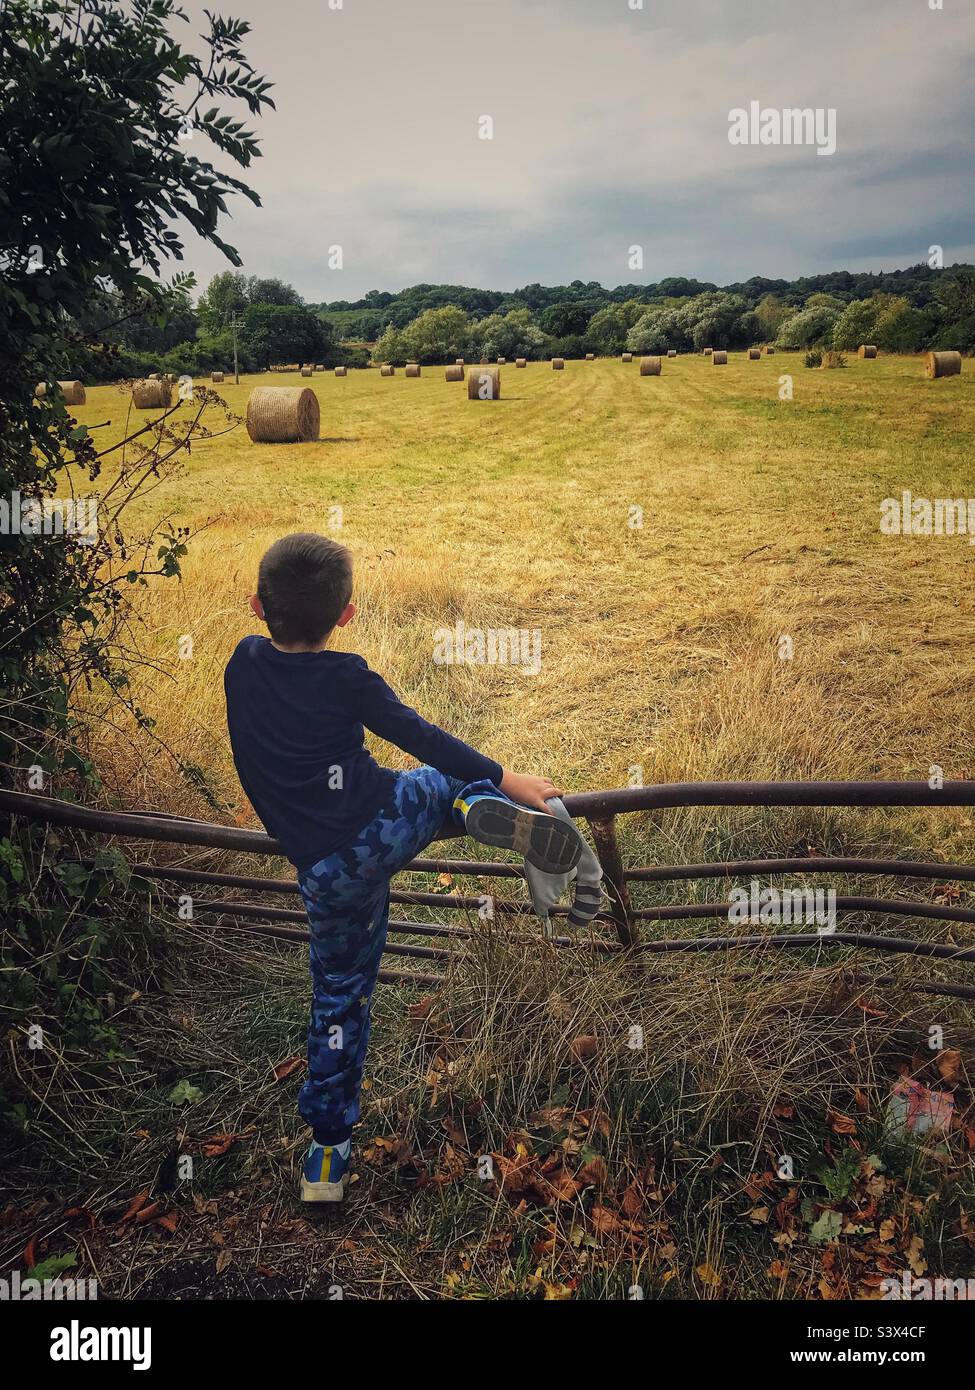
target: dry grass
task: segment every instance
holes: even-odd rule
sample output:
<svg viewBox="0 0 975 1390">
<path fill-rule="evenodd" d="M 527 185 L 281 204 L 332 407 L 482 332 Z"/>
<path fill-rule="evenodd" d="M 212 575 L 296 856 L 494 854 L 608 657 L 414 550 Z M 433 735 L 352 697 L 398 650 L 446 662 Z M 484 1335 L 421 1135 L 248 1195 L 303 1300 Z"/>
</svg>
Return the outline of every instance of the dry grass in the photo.
<svg viewBox="0 0 975 1390">
<path fill-rule="evenodd" d="M 149 990 L 117 1007 L 125 1062 L 90 1066 L 74 1055 L 20 1057 L 19 1074 L 37 1104 L 28 1154 L 5 1165 L 7 1218 L 0 1230 L 0 1269 L 15 1260 L 32 1234 L 40 1256 L 79 1250 L 79 1263 L 113 1297 L 303 1297 L 340 1285 L 346 1297 L 624 1297 L 635 1283 L 651 1298 L 805 1298 L 874 1296 L 877 1269 L 907 1267 L 903 1252 L 919 1236 L 930 1268 L 954 1276 L 971 1272 L 958 1222 L 975 1194 L 962 1131 L 938 1148 L 904 1146 L 883 1133 L 890 1082 L 902 1068 L 939 1084 L 933 1061 L 923 1062 L 930 1015 L 890 991 L 864 998 L 836 968 L 809 969 L 784 977 L 775 959 L 654 961 L 651 974 L 580 951 L 525 950 L 511 928 L 486 930 L 473 922 L 474 942 L 437 997 L 408 1009 L 400 991 L 378 990 L 355 1180 L 345 1207 L 323 1223 L 298 1217 L 293 1196 L 304 1140 L 292 1107 L 300 1069 L 276 1082 L 272 1068 L 302 1054 L 305 1024 L 305 966 L 300 952 L 181 924 L 171 932 L 165 991 Z M 826 1260 L 808 1233 L 821 1208 L 843 1211 L 851 1229 Z M 972 1056 L 973 1029 L 959 1020 L 949 1025 L 952 1044 Z M 176 1159 L 193 1157 L 193 1182 L 175 1180 Z M 150 1221 L 126 1216 L 139 1192 Z M 840 1197 L 828 1184 L 847 1170 L 850 1190 Z M 775 1172 L 784 1153 L 794 1162 L 792 1181 Z M 42 1188 L 28 1163 L 46 1153 Z M 179 1085 L 194 1088 L 186 1104 L 173 1099 Z M 872 1214 L 858 1223 L 850 1215 L 873 1201 Z M 876 1231 L 890 1228 L 878 1257 Z"/>
</svg>

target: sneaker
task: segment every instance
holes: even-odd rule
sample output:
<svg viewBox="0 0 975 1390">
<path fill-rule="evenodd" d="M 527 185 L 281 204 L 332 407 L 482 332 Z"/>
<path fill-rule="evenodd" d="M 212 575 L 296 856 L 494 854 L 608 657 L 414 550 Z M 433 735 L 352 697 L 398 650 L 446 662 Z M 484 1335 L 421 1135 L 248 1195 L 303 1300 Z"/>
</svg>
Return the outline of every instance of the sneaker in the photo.
<svg viewBox="0 0 975 1390">
<path fill-rule="evenodd" d="M 351 1147 L 350 1141 L 337 1145 L 322 1145 L 313 1140 L 303 1163 L 300 1191 L 301 1200 L 306 1203 L 337 1202 L 343 1200 L 349 1175 Z"/>
<path fill-rule="evenodd" d="M 556 874 L 567 873 L 577 865 L 583 850 L 583 842 L 575 826 L 552 815 L 519 805 L 505 798 L 477 794 L 465 801 L 459 798 L 454 804 L 463 814 L 467 831 L 472 837 L 480 842 L 518 853 L 541 872 Z"/>
</svg>

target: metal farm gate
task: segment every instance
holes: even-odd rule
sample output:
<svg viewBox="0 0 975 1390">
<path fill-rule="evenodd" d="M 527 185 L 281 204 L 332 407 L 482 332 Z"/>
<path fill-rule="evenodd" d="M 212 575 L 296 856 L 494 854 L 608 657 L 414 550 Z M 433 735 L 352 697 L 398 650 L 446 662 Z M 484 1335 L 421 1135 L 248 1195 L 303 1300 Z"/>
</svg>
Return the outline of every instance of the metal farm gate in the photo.
<svg viewBox="0 0 975 1390">
<path fill-rule="evenodd" d="M 616 826 L 617 816 L 682 807 L 954 807 L 975 805 L 975 781 L 949 781 L 936 791 L 924 782 L 843 782 L 702 782 L 581 793 L 562 798 L 571 815 L 587 821 L 603 871 L 609 905 L 594 920 L 613 927 L 616 937 L 553 937 L 552 945 L 619 954 L 733 951 L 745 947 L 781 949 L 852 947 L 860 951 L 905 955 L 951 962 L 975 963 L 975 947 L 871 934 L 851 926 L 832 931 L 666 938 L 649 934 L 650 923 L 729 918 L 729 903 L 674 904 L 648 908 L 633 907 L 631 884 L 789 875 L 868 874 L 906 880 L 975 883 L 975 865 L 895 859 L 815 856 L 746 860 L 681 865 L 627 866 L 622 861 Z M 30 821 L 116 837 L 269 856 L 281 855 L 279 844 L 261 832 L 153 813 L 104 811 L 36 795 L 0 790 L 0 812 Z M 192 867 L 133 863 L 134 874 L 165 884 L 202 887 L 213 892 L 193 900 L 193 922 L 295 942 L 308 940 L 303 910 L 273 906 L 259 899 L 277 895 L 299 897 L 296 880 L 209 872 Z M 412 969 L 383 969 L 381 982 L 436 987 L 444 978 L 432 968 L 447 963 L 476 926 L 390 919 L 385 959 L 406 958 Z M 975 910 L 903 897 L 836 896 L 836 913 L 975 924 Z M 512 863 L 425 857 L 412 861 L 406 868 L 412 873 L 521 880 L 521 869 Z M 392 888 L 391 904 L 428 907 L 468 915 L 481 907 L 483 896 L 397 890 Z M 975 985 L 934 980 L 903 982 L 918 991 L 975 1000 Z M 494 913 L 531 914 L 530 902 L 494 900 Z M 396 939 L 429 936 L 440 944 L 426 946 Z M 872 983 L 890 983 L 890 977 L 872 977 Z"/>
</svg>

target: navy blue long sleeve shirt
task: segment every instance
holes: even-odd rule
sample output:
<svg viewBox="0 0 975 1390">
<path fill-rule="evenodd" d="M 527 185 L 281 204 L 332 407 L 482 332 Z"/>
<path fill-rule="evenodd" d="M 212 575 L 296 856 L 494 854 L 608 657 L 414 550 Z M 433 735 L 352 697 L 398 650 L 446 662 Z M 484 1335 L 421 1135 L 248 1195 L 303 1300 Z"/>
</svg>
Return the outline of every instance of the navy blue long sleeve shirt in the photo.
<svg viewBox="0 0 975 1390">
<path fill-rule="evenodd" d="M 391 688 L 359 655 L 343 652 L 283 653 L 264 637 L 248 636 L 238 644 L 225 670 L 227 719 L 235 765 L 243 788 L 268 832 L 281 842 L 287 856 L 301 872 L 350 841 L 379 811 L 390 796 L 396 773 L 377 764 L 364 745 L 364 727 L 426 764 L 466 782 L 486 779 L 498 785 L 504 773 L 500 765 L 427 721 L 399 700 Z"/>
</svg>

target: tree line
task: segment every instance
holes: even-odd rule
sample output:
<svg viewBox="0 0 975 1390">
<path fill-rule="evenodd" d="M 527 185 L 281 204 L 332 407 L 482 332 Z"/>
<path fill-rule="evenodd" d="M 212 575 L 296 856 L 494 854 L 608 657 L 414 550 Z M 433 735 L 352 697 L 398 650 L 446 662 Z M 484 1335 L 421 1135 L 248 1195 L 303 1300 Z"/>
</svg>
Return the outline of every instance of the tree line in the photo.
<svg viewBox="0 0 975 1390">
<path fill-rule="evenodd" d="M 277 364 L 313 362 L 334 365 L 366 366 L 367 352 L 344 347 L 329 321 L 305 303 L 294 287 L 278 279 L 247 276 L 241 271 L 226 271 L 215 275 L 194 308 L 188 283 L 180 288 L 165 320 L 146 312 L 145 299 L 104 288 L 94 295 L 75 325 L 79 340 L 88 345 L 72 359 L 75 374 L 89 381 L 113 380 L 159 369 L 193 377 L 231 368 L 236 340 L 239 369 L 246 372 L 260 371 Z"/>
<path fill-rule="evenodd" d="M 314 306 L 344 340 L 374 342 L 389 327 L 405 329 L 426 311 L 447 307 L 462 309 L 473 322 L 528 309 L 531 322 L 552 339 L 583 338 L 593 318 L 603 310 L 624 309 L 629 330 L 646 309 L 680 308 L 685 302 L 718 295 L 742 302 L 735 317 L 764 306 L 760 317 L 779 316 L 816 304 L 815 296 L 825 295 L 833 308 L 881 295 L 904 300 L 909 308 L 923 311 L 935 304 L 941 284 L 974 268 L 958 264 L 942 271 L 922 262 L 909 268 L 880 273 L 837 271 L 790 280 L 758 276 L 724 286 L 685 277 L 671 277 L 655 283 L 622 285 L 608 290 L 597 282 L 576 280 L 567 285 L 546 287 L 535 283 L 507 293 L 453 285 L 418 284 L 396 293 L 373 290 L 357 301 L 337 300 Z M 975 326 L 968 324 L 967 348 L 975 346 Z M 607 320 L 600 318 L 594 328 L 598 336 Z M 741 325 L 746 336 L 755 323 Z"/>
<path fill-rule="evenodd" d="M 361 315 L 358 305 L 308 305 L 290 284 L 233 270 L 215 275 L 195 307 L 184 285 L 166 322 L 159 322 L 118 292 L 99 290 L 77 321 L 78 337 L 88 346 L 73 364 L 78 376 L 98 381 L 161 369 L 196 376 L 232 365 L 235 333 L 241 370 L 249 372 L 302 361 L 365 367 L 369 360 L 432 363 L 464 358 L 612 355 L 625 350 L 641 353 L 699 350 L 707 345 L 738 349 L 767 342 L 786 350 L 853 349 L 866 340 L 887 351 L 911 353 L 933 348 L 975 352 L 975 268 L 958 264 L 937 272 L 922 265 L 877 276 L 840 271 L 790 282 L 758 278 L 722 288 L 683 278 L 607 291 L 594 282 L 547 288 L 536 284 L 510 295 L 458 286 L 415 286 L 397 296 L 375 290 L 364 298 L 376 307 Z"/>
<path fill-rule="evenodd" d="M 475 317 L 456 304 L 424 309 L 402 328 L 390 323 L 380 335 L 373 350 L 376 360 L 434 362 L 465 358 L 581 356 L 588 352 L 609 356 L 627 350 L 637 353 L 696 351 L 708 346 L 736 349 L 770 343 L 784 350 L 853 349 L 868 341 L 887 351 L 911 353 L 929 348 L 975 350 L 975 269 L 952 266 L 914 303 L 908 294 L 876 289 L 863 299 L 817 290 L 795 304 L 778 291 L 764 290 L 757 299 L 738 291 L 711 289 L 690 295 L 655 296 L 650 303 L 638 298 L 606 303 L 592 311 L 587 301 L 559 301 L 536 314 L 524 305 Z"/>
</svg>

